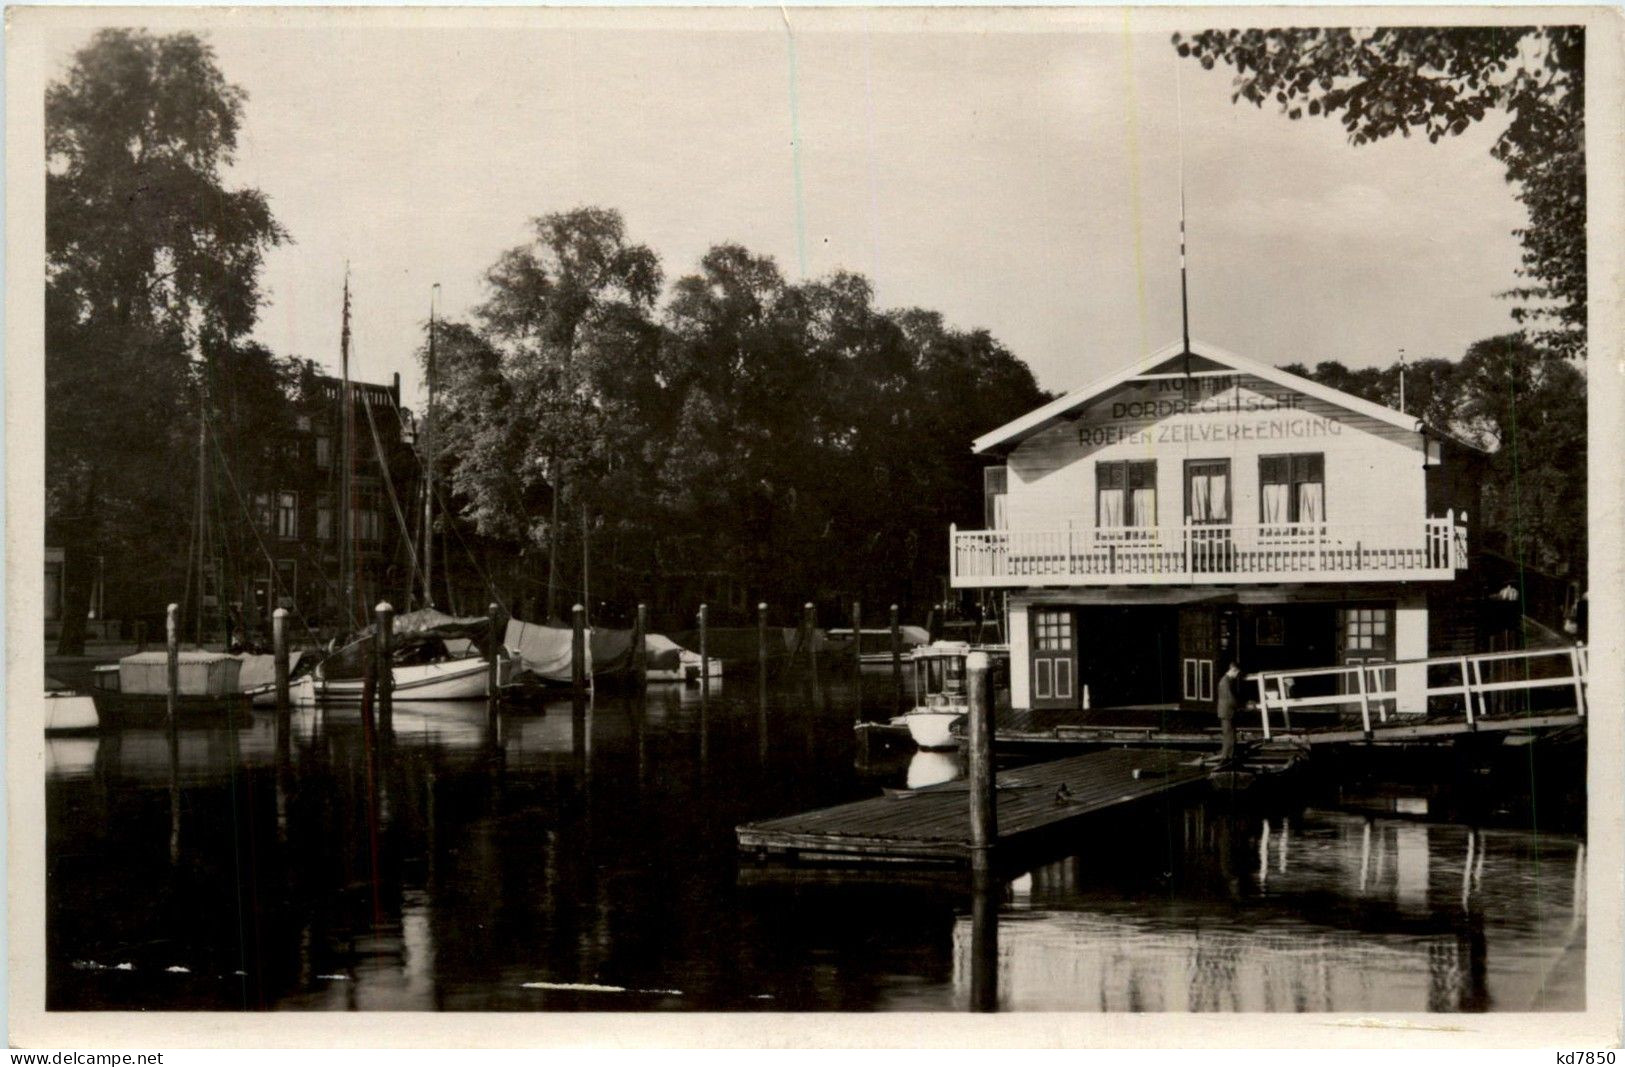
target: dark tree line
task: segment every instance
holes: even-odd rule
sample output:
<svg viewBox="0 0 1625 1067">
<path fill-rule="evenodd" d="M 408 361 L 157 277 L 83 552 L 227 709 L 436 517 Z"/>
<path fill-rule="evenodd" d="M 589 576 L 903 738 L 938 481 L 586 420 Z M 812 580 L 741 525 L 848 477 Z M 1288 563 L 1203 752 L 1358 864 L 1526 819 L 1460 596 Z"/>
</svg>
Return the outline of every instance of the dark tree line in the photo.
<svg viewBox="0 0 1625 1067">
<path fill-rule="evenodd" d="M 933 311 L 878 309 L 867 279 L 846 272 L 799 284 L 786 280 L 773 260 L 732 244 L 717 245 L 666 290 L 656 255 L 630 240 L 616 211 L 584 208 L 534 219 L 532 240 L 503 254 L 487 274 L 488 298 L 468 323 L 443 323 L 436 338 L 438 457 L 477 533 L 505 540 L 519 551 L 538 613 L 557 618 L 582 593 L 582 567 L 591 567 L 593 599 L 627 599 L 677 587 L 702 596 L 725 585 L 753 603 L 849 594 L 880 603 L 911 600 L 947 568 L 947 525 L 981 521 L 980 463 L 967 449 L 971 438 L 1045 400 L 1027 367 L 984 331 L 957 331 Z"/>
</svg>

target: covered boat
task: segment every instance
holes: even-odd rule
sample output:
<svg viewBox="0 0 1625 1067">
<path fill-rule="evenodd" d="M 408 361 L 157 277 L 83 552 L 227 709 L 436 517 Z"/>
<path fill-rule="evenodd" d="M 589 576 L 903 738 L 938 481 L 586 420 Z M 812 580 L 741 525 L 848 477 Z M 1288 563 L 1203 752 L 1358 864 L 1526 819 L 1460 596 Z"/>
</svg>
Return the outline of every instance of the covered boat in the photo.
<svg viewBox="0 0 1625 1067">
<path fill-rule="evenodd" d="M 484 616 L 456 617 L 430 609 L 403 613 L 392 622 L 392 672 L 394 697 L 403 700 L 479 700 L 487 695 L 489 665 L 490 619 Z M 301 703 L 360 700 L 363 696 L 365 666 L 376 654 L 376 626 L 370 624 L 320 663 L 314 670 L 291 686 L 293 699 Z M 508 682 L 513 663 L 505 649 L 498 649 L 499 685 Z"/>
<path fill-rule="evenodd" d="M 966 642 L 938 641 L 915 649 L 910 658 L 910 670 L 913 681 L 915 706 L 901 718 L 918 746 L 923 749 L 953 748 L 958 744 L 952 728 L 969 713 L 966 662 L 970 652 L 983 652 L 989 656 L 993 709 L 1008 703 L 1010 653 L 1006 646 L 974 646 Z"/>
<path fill-rule="evenodd" d="M 117 664 L 94 668 L 92 695 L 100 724 L 104 727 L 166 724 L 168 715 L 167 677 L 168 669 L 167 651 L 148 651 L 124 657 Z M 239 690 L 240 659 L 227 654 L 192 650 L 177 653 L 176 724 L 196 721 L 217 722 L 223 718 L 248 715 L 250 699 Z"/>
</svg>

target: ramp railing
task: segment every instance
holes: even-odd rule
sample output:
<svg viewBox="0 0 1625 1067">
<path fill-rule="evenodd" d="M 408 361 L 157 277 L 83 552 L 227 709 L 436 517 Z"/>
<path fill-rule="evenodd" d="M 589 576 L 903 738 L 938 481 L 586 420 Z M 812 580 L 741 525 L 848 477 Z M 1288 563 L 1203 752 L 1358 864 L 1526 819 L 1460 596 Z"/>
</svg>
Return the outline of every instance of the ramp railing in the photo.
<svg viewBox="0 0 1625 1067">
<path fill-rule="evenodd" d="M 1396 717 L 1440 710 L 1459 711 L 1467 728 L 1474 729 L 1477 720 L 1502 708 L 1513 694 L 1530 694 L 1537 691 L 1570 690 L 1576 715 L 1586 716 L 1589 657 L 1585 646 L 1564 647 L 1358 664 L 1330 667 L 1258 672 L 1254 677 L 1263 738 L 1271 739 L 1270 712 L 1281 713 L 1283 732 L 1291 732 L 1291 711 L 1332 711 L 1344 713 L 1357 708 L 1367 739 L 1373 735 L 1373 716 L 1380 725 Z M 1399 709 L 1400 700 L 1421 698 L 1422 707 Z M 1401 677 L 1421 682 L 1401 686 Z"/>
</svg>

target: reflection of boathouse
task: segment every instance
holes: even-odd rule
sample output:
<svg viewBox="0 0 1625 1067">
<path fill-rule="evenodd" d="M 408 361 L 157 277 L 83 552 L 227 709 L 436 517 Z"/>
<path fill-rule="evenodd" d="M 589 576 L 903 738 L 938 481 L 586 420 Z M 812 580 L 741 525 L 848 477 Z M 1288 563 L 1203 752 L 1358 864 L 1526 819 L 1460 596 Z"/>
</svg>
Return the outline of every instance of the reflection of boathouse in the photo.
<svg viewBox="0 0 1625 1067">
<path fill-rule="evenodd" d="M 977 439 L 974 451 L 1005 462 L 987 471 L 987 529 L 953 531 L 951 551 L 953 586 L 1007 591 L 1014 708 L 1059 709 L 1107 706 L 1211 707 L 1216 681 L 1232 658 L 1247 671 L 1384 662 L 1471 651 L 1480 639 L 1461 577 L 1467 567 L 1467 518 L 1476 508 L 1480 453 L 1404 414 L 1269 366 L 1198 344 L 1186 353 L 1176 344 L 1090 387 L 1071 393 Z M 1423 711 L 1421 670 L 1400 670 L 1398 710 Z"/>
</svg>

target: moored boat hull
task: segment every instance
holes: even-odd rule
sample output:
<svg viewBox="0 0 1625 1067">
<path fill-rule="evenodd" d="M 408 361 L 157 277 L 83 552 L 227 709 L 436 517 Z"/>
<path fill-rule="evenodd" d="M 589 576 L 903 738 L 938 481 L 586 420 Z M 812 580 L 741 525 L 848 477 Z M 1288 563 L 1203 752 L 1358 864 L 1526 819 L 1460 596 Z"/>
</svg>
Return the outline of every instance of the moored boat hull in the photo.
<svg viewBox="0 0 1625 1067">
<path fill-rule="evenodd" d="M 168 722 L 168 698 L 161 694 L 128 694 L 114 691 L 96 690 L 92 695 L 99 724 L 103 728 L 167 726 Z M 228 722 L 245 722 L 251 720 L 250 700 L 245 694 L 235 693 L 221 696 L 179 695 L 175 704 L 175 722 L 177 726 L 202 725 L 217 725 Z"/>
<path fill-rule="evenodd" d="M 951 734 L 951 726 L 965 714 L 962 710 L 949 711 L 914 710 L 903 716 L 912 738 L 920 749 L 948 749 L 957 747 L 957 739 Z"/>
<path fill-rule="evenodd" d="M 422 664 L 396 665 L 393 670 L 394 683 L 392 692 L 394 699 L 415 701 L 434 700 L 477 700 L 486 698 L 489 662 L 481 658 L 471 658 Z M 291 687 L 291 697 L 297 703 L 306 704 L 320 702 L 356 702 L 362 699 L 364 682 L 360 678 L 330 680 L 314 676 L 305 676 Z M 511 660 L 502 657 L 499 661 L 499 685 L 508 684 L 511 672 Z"/>
</svg>

